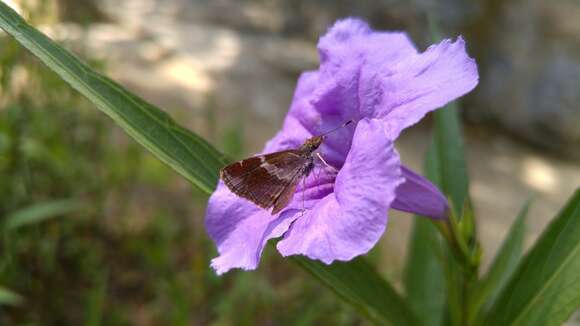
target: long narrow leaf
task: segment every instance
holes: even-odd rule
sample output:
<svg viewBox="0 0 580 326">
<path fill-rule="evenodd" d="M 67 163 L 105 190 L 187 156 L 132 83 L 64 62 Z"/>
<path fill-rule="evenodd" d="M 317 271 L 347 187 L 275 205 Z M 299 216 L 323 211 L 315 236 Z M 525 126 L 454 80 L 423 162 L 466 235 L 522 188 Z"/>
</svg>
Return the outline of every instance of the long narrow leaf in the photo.
<svg viewBox="0 0 580 326">
<path fill-rule="evenodd" d="M 221 154 L 204 140 L 191 132 L 177 125 L 169 115 L 126 90 L 115 82 L 95 72 L 73 55 L 52 41 L 42 33 L 29 25 L 15 12 L 4 3 L 0 2 L 0 27 L 13 37 L 74 88 L 86 97 L 102 111 L 110 117 L 134 139 L 191 182 L 206 192 L 212 191 L 217 181 L 218 169 L 223 163 Z"/>
<path fill-rule="evenodd" d="M 405 286 L 407 298 L 424 325 L 433 326 L 440 325 L 443 319 L 444 304 L 446 299 L 445 296 L 445 281 L 442 268 L 441 263 L 437 258 L 436 247 L 438 244 L 438 233 L 430 221 L 423 217 L 415 217 L 414 222 L 413 229 L 410 241 L 409 254 L 405 270 Z"/>
<path fill-rule="evenodd" d="M 74 56 L 29 25 L 16 13 L 0 1 L 0 27 L 11 35 L 61 77 L 109 116 L 134 139 L 206 193 L 211 193 L 217 181 L 218 170 L 224 163 L 224 157 L 203 139 L 188 130 L 177 125 L 167 114 L 133 94 L 109 79 L 93 71 Z M 328 266 L 302 258 L 295 258 L 297 262 L 335 292 L 380 324 L 412 325 L 416 324 L 416 319 L 404 300 L 393 290 L 391 286 L 361 259 L 348 263 L 340 263 Z"/>
<path fill-rule="evenodd" d="M 464 207 L 469 208 L 468 178 L 463 146 L 460 120 L 455 103 L 450 103 L 444 108 L 433 113 L 434 123 L 434 129 L 432 133 L 432 141 L 428 150 L 425 169 L 427 177 L 436 184 L 451 201 L 454 216 L 464 216 L 471 220 L 463 220 L 461 225 L 475 225 L 474 215 L 468 212 L 463 212 Z M 444 317 L 456 323 L 461 323 L 463 318 L 468 318 L 464 314 L 463 307 L 466 303 L 463 287 L 457 285 L 465 282 L 462 268 L 451 258 L 453 254 L 448 250 L 444 250 L 446 272 L 439 275 L 435 274 L 435 279 L 429 281 L 439 286 L 442 282 L 446 287 L 446 307 L 442 310 L 448 314 Z M 433 247 L 430 247 L 431 254 L 433 254 Z M 473 237 L 473 233 L 467 236 Z"/>
<path fill-rule="evenodd" d="M 473 300 L 474 310 L 478 310 L 485 303 L 484 308 L 487 307 L 487 310 L 505 285 L 515 270 L 521 258 L 525 236 L 526 222 L 526 218 L 531 201 L 527 201 L 522 209 L 510 229 L 501 247 L 495 257 L 488 271 L 478 286 Z"/>
<path fill-rule="evenodd" d="M 416 311 L 429 312 L 421 314 L 422 322 L 427 325 L 439 325 L 443 319 L 444 305 L 446 299 L 444 295 L 445 281 L 441 264 L 437 259 L 434 242 L 438 240 L 438 234 L 428 222 L 416 220 L 414 224 L 409 247 L 410 251 L 405 271 L 405 283 L 407 296 Z M 432 141 L 428 150 L 425 166 L 426 175 L 433 182 L 451 199 L 456 217 L 461 213 L 462 206 L 468 199 L 467 191 L 468 183 L 461 131 L 456 105 L 452 103 L 434 113 L 434 129 L 432 135 Z"/>
<path fill-rule="evenodd" d="M 61 216 L 81 208 L 82 204 L 78 201 L 67 199 L 62 200 L 54 200 L 35 204 L 31 206 L 20 209 L 12 213 L 5 217 L 5 225 L 7 230 L 14 230 L 27 225 L 36 224 L 55 217 Z"/>
<path fill-rule="evenodd" d="M 444 108 L 436 111 L 433 115 L 434 121 L 433 141 L 429 150 L 427 162 L 427 173 L 432 181 L 434 181 L 447 196 L 451 199 L 456 216 L 461 216 L 462 209 L 465 203 L 469 203 L 468 178 L 460 123 L 456 105 L 453 103 L 448 105 Z"/>
<path fill-rule="evenodd" d="M 356 259 L 348 263 L 338 262 L 328 266 L 317 261 L 313 261 L 302 257 L 294 257 L 295 261 L 317 278 L 337 294 L 343 298 L 372 320 L 378 324 L 405 325 L 419 325 L 417 319 L 405 300 L 382 278 L 362 259 Z"/>
<path fill-rule="evenodd" d="M 490 311 L 487 317 L 487 325 L 559 325 L 580 307 L 580 189 L 575 193 L 561 212 L 550 224 L 526 256 Z"/>
</svg>

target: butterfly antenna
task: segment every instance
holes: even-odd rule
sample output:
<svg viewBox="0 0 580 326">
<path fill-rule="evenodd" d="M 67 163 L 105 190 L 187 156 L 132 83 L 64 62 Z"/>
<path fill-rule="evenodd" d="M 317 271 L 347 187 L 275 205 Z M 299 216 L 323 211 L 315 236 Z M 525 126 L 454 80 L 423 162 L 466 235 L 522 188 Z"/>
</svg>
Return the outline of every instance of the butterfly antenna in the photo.
<svg viewBox="0 0 580 326">
<path fill-rule="evenodd" d="M 353 123 L 353 120 L 349 120 L 347 121 L 341 125 L 322 134 L 319 136 L 325 136 L 350 124 Z"/>
</svg>

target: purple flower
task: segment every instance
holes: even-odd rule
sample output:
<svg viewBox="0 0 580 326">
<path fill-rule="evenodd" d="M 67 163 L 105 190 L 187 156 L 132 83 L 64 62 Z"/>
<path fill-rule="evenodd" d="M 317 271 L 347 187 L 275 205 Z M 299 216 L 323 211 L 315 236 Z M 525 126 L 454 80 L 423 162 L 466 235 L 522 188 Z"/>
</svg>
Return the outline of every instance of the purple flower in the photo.
<svg viewBox="0 0 580 326">
<path fill-rule="evenodd" d="M 402 130 L 416 123 L 426 114 L 467 93 L 477 85 L 478 75 L 475 62 L 466 53 L 463 39 L 445 40 L 419 53 L 404 33 L 375 32 L 362 20 L 346 19 L 337 22 L 318 43 L 321 63 L 319 70 L 303 73 L 298 82 L 292 104 L 281 131 L 265 145 L 264 153 L 299 147 L 308 138 L 338 126 L 351 119 L 357 122 L 328 135 L 320 150 L 321 154 L 334 169 L 319 163 L 304 182 L 300 182 L 293 199 L 285 209 L 274 215 L 233 194 L 221 182 L 209 201 L 206 220 L 206 228 L 218 247 L 219 256 L 212 261 L 212 266 L 219 275 L 233 268 L 253 269 L 257 267 L 263 249 L 269 239 L 283 237 L 277 244 L 278 251 L 284 256 L 301 254 L 328 264 L 336 260 L 347 261 L 370 250 L 385 231 L 389 207 L 435 218 L 446 218 L 448 206 L 445 197 L 427 180 L 402 165 L 393 144 Z"/>
</svg>

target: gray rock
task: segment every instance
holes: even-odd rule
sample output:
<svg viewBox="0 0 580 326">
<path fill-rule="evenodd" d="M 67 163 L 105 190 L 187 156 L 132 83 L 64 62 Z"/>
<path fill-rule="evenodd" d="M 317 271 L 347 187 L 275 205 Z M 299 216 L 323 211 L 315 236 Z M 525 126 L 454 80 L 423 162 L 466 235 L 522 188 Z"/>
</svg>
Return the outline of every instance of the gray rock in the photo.
<svg viewBox="0 0 580 326">
<path fill-rule="evenodd" d="M 498 9 L 499 14 L 481 22 L 479 28 L 488 34 L 480 40 L 487 46 L 478 50 L 481 81 L 472 103 L 474 107 L 469 113 L 470 118 L 497 122 L 503 127 L 511 132 L 536 144 L 569 156 L 580 157 L 580 3 L 576 1 L 559 1 L 555 2 L 535 1 L 511 1 Z"/>
</svg>

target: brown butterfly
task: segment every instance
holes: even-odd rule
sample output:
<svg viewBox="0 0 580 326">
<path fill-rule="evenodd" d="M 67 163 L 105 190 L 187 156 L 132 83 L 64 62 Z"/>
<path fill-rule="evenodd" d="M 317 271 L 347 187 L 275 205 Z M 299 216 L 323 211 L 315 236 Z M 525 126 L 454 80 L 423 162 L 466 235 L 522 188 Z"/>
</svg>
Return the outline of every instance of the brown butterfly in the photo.
<svg viewBox="0 0 580 326">
<path fill-rule="evenodd" d="M 311 173 L 315 165 L 315 155 L 325 164 L 328 165 L 318 153 L 314 153 L 323 142 L 327 134 L 332 132 L 351 123 L 352 119 L 341 126 L 323 134 L 309 138 L 298 149 L 286 150 L 248 158 L 226 166 L 220 170 L 220 176 L 228 188 L 235 194 L 252 202 L 260 207 L 267 209 L 273 207 L 272 215 L 279 213 L 291 200 L 295 192 L 297 184 Z"/>
</svg>

